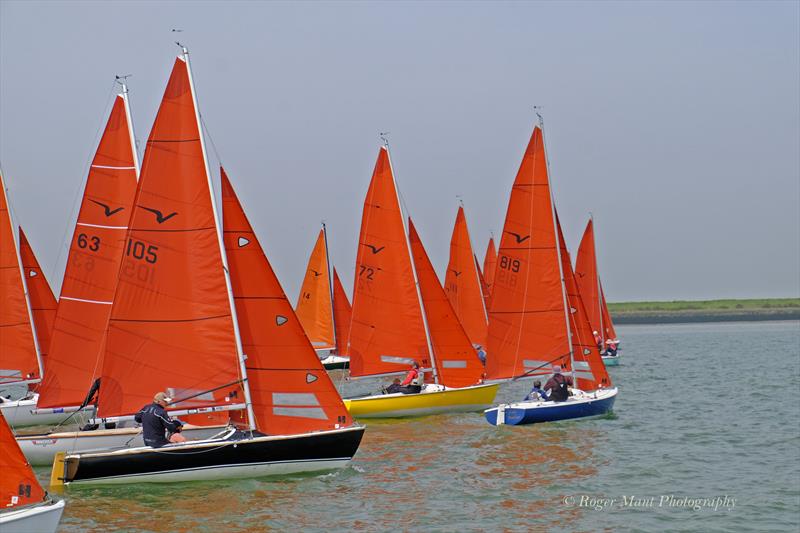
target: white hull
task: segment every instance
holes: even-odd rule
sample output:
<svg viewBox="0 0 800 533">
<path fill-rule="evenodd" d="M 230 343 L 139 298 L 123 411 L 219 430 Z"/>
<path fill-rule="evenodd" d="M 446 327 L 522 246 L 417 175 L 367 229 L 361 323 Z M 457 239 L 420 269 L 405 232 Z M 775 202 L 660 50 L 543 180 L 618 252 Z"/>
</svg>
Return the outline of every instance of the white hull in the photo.
<svg viewBox="0 0 800 533">
<path fill-rule="evenodd" d="M 65 506 L 65 502 L 61 500 L 22 509 L 3 512 L 0 515 L 0 532 L 5 533 L 54 533 L 57 528 Z"/>
<path fill-rule="evenodd" d="M 116 477 L 106 477 L 98 480 L 74 481 L 69 485 L 111 485 L 137 483 L 167 483 L 193 481 L 210 481 L 228 479 L 241 479 L 331 470 L 346 467 L 352 458 L 333 459 L 302 461 L 292 461 L 269 463 L 257 463 L 249 465 L 223 465 L 176 471 L 166 471 L 150 474 L 128 475 Z M 4 528 L 0 533 L 5 533 Z"/>
<path fill-rule="evenodd" d="M 67 419 L 71 413 L 59 412 L 36 413 L 32 412 L 37 409 L 38 394 L 34 394 L 33 398 L 1 403 L 0 409 L 8 424 L 13 428 L 28 426 L 39 426 L 56 425 Z M 71 420 L 80 422 L 83 418 L 93 416 L 94 408 L 90 406 L 81 411 L 80 415 L 76 414 Z M 59 411 L 55 409 L 52 411 Z"/>
<path fill-rule="evenodd" d="M 56 452 L 74 453 L 103 450 L 140 447 L 144 446 L 141 428 L 124 428 L 119 429 L 78 432 L 64 432 L 26 436 L 17 436 L 17 442 L 31 465 L 52 465 Z M 210 438 L 225 430 L 227 426 L 184 426 L 182 433 L 188 440 L 198 440 Z"/>
</svg>

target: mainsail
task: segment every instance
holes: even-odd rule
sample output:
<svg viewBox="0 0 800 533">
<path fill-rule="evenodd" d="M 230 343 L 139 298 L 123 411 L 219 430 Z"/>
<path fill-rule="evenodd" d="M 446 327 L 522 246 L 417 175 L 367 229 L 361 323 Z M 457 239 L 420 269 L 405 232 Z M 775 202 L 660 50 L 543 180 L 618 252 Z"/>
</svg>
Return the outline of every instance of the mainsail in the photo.
<svg viewBox="0 0 800 533">
<path fill-rule="evenodd" d="M 321 229 L 310 257 L 308 263 L 295 310 L 298 318 L 314 348 L 320 350 L 331 350 L 335 345 L 335 336 L 333 306 L 331 299 L 331 290 L 327 250 L 324 230 Z"/>
<path fill-rule="evenodd" d="M 19 227 L 20 257 L 28 291 L 28 296 L 43 366 L 46 367 L 47 359 L 57 307 L 57 303 L 51 288 L 21 227 Z"/>
<path fill-rule="evenodd" d="M 575 267 L 575 272 L 581 295 L 585 303 L 590 323 L 594 331 L 598 331 L 603 341 L 617 338 L 607 308 L 598 271 L 595 241 L 594 234 L 593 221 L 590 217 L 578 249 Z"/>
<path fill-rule="evenodd" d="M 476 384 L 480 381 L 484 369 L 466 332 L 438 279 L 413 223 L 409 220 L 409 238 L 425 312 L 427 324 L 435 357 L 435 367 L 439 383 L 449 387 L 465 387 Z"/>
<path fill-rule="evenodd" d="M 552 200 L 542 130 L 536 126 L 524 155 L 512 189 L 500 244 L 497 266 L 492 289 L 487 352 L 487 377 L 491 379 L 511 378 L 522 375 L 549 374 L 552 364 L 568 365 L 571 349 L 565 308 L 566 302 L 562 279 Z"/>
<path fill-rule="evenodd" d="M 485 345 L 488 326 L 484 297 L 479 274 L 475 260 L 463 207 L 459 206 L 450 244 L 450 254 L 445 277 L 445 290 L 450 302 L 473 345 Z"/>
<path fill-rule="evenodd" d="M 496 271 L 497 255 L 494 242 L 493 237 L 490 237 L 484 257 L 483 268 L 483 277 L 487 287 L 488 294 L 490 295 Z M 487 311 L 490 306 L 488 296 L 486 299 Z"/>
<path fill-rule="evenodd" d="M 423 367 L 431 367 L 430 353 L 402 214 L 387 147 L 381 147 L 364 204 L 357 254 L 353 297 L 352 320 L 349 338 L 349 349 L 351 376 L 361 376 L 404 371 L 415 361 Z"/>
<path fill-rule="evenodd" d="M 341 399 L 308 339 L 279 282 L 258 240 L 226 175 L 222 169 L 222 190 L 225 243 L 243 348 L 246 358 L 246 367 L 256 426 L 259 430 L 272 434 L 296 434 L 336 428 L 353 423 Z"/>
<path fill-rule="evenodd" d="M 130 255 L 130 249 L 121 270 L 127 230 L 137 184 L 138 166 L 126 91 L 116 97 L 86 180 L 81 204 L 71 242 L 48 354 L 48 371 L 43 382 L 38 403 L 38 408 L 80 405 L 102 369 L 103 344 L 119 275 L 146 282 L 147 269 L 138 265 Z"/>
<path fill-rule="evenodd" d="M 244 399 L 239 368 L 239 349 L 225 273 L 217 221 L 188 63 L 188 54 L 176 59 L 147 144 L 116 292 L 109 322 L 103 365 L 98 414 L 106 417 L 134 413 L 151 401 L 154 393 L 163 390 L 177 400 L 173 405 L 178 408 L 209 407 L 237 403 Z"/>
<path fill-rule="evenodd" d="M 38 382 L 41 378 L 41 368 L 30 308 L 26 293 L 25 281 L 21 271 L 22 267 L 13 231 L 5 184 L 2 174 L 0 174 L 0 239 L 0 385 L 18 382 Z"/>
</svg>

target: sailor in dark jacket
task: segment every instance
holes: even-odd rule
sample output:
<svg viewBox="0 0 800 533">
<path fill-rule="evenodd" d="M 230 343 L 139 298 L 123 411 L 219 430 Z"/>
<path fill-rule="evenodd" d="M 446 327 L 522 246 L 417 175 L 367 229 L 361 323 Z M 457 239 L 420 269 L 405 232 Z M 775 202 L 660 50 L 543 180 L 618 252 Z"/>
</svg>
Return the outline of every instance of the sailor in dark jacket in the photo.
<svg viewBox="0 0 800 533">
<path fill-rule="evenodd" d="M 164 392 L 159 392 L 154 397 L 153 403 L 145 406 L 135 415 L 135 421 L 142 424 L 143 430 L 143 437 L 145 445 L 158 448 L 170 443 L 181 442 L 185 442 L 185 438 L 180 433 L 183 423 L 176 419 L 170 418 L 165 408 L 171 400 Z"/>
</svg>

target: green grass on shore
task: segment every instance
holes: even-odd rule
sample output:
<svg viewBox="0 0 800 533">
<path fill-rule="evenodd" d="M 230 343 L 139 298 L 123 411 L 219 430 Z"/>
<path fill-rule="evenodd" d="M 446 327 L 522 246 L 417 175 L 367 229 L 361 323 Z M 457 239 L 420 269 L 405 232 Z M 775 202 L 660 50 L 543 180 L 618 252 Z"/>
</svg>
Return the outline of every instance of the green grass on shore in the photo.
<svg viewBox="0 0 800 533">
<path fill-rule="evenodd" d="M 800 298 L 773 298 L 771 299 L 736 299 L 693 301 L 657 301 L 608 303 L 609 311 L 613 314 L 647 312 L 716 311 L 728 312 L 747 311 L 771 311 L 796 309 L 800 308 Z"/>
</svg>

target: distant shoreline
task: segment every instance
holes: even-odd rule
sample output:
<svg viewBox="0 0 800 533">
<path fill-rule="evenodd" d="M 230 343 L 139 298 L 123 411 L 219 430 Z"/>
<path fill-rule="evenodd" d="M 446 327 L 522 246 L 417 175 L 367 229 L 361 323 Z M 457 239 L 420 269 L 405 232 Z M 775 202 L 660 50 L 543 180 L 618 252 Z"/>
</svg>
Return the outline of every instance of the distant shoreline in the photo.
<svg viewBox="0 0 800 533">
<path fill-rule="evenodd" d="M 784 298 L 778 299 L 723 300 L 689 301 L 638 302 L 609 303 L 609 310 L 615 324 L 695 323 L 700 322 L 745 321 L 800 320 L 800 298 Z"/>
</svg>

